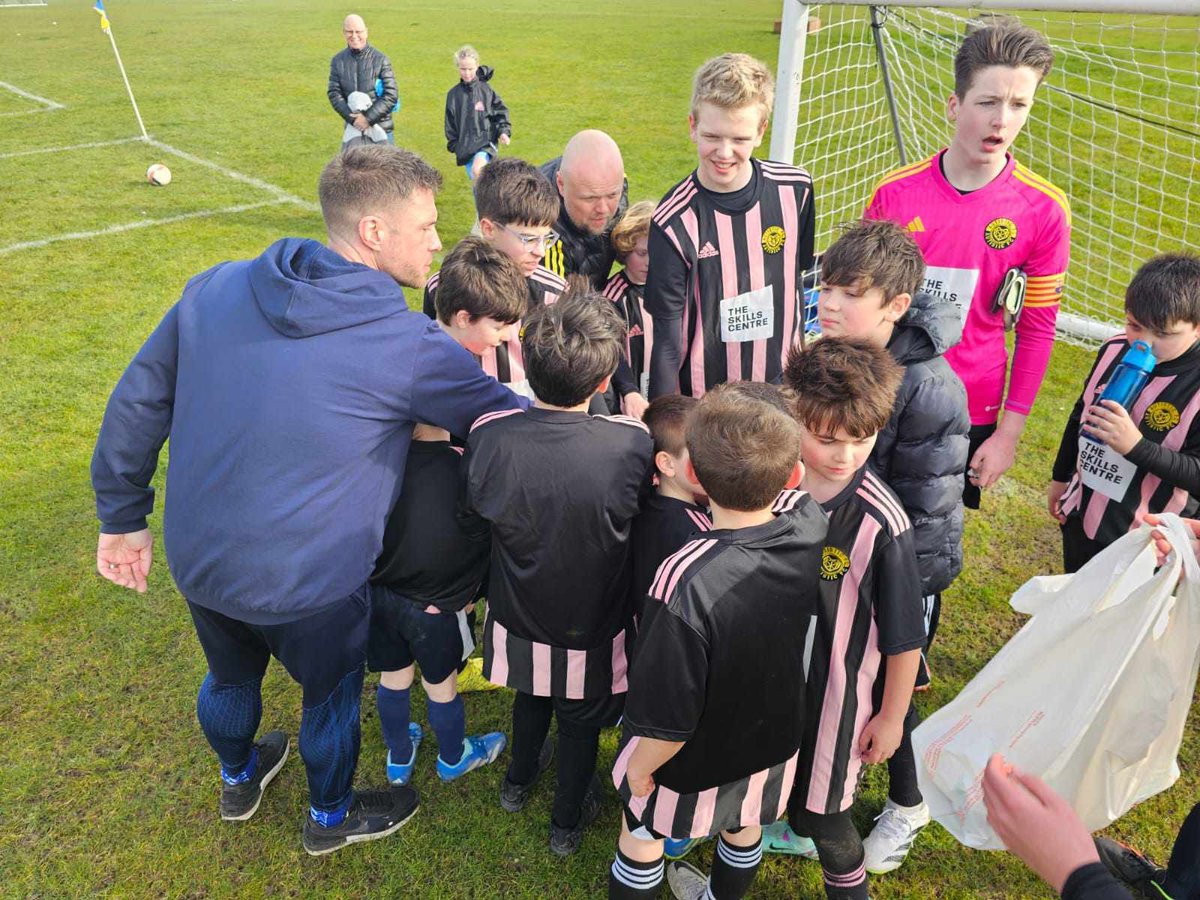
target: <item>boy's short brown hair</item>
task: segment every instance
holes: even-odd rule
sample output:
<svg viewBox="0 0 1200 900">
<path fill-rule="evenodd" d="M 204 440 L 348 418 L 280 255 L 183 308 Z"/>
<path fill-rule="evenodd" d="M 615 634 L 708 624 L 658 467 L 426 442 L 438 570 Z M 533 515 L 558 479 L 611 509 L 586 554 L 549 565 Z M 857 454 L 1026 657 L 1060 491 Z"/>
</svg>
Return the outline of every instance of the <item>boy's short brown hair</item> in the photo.
<svg viewBox="0 0 1200 900">
<path fill-rule="evenodd" d="M 560 207 L 557 190 L 539 169 L 526 161 L 515 157 L 503 157 L 488 164 L 474 182 L 474 193 L 477 215 L 500 225 L 518 224 L 530 227 L 551 227 L 557 221 Z"/>
<path fill-rule="evenodd" d="M 727 385 L 717 387 L 702 397 L 690 416 L 687 431 L 687 446 L 693 468 L 704 491 L 715 504 L 729 510 L 750 512 L 769 508 L 794 471 L 800 452 L 800 430 L 795 420 L 772 403 L 749 395 Z"/>
<path fill-rule="evenodd" d="M 1186 253 L 1173 253 L 1156 256 L 1141 266 L 1127 288 L 1125 298 L 1125 311 L 1142 325 L 1155 330 L 1165 330 L 1177 321 L 1200 326 L 1200 256 Z"/>
<path fill-rule="evenodd" d="M 644 200 L 631 205 L 612 229 L 610 239 L 619 262 L 624 263 L 629 253 L 633 251 L 639 239 L 648 237 L 652 218 L 657 205 L 652 201 Z"/>
<path fill-rule="evenodd" d="M 522 331 L 522 347 L 529 384 L 537 398 L 547 404 L 558 407 L 574 407 L 589 398 L 604 379 L 612 375 L 623 353 L 626 328 L 614 304 L 594 291 L 573 286 L 556 303 L 540 307 L 525 320 Z"/>
<path fill-rule="evenodd" d="M 1015 21 L 1009 21 L 975 29 L 965 39 L 956 53 L 954 63 L 955 93 L 960 100 L 964 99 L 973 84 L 975 76 L 982 69 L 993 66 L 1003 66 L 1013 68 L 1027 67 L 1036 71 L 1039 85 L 1051 69 L 1054 61 L 1054 51 L 1042 34 Z"/>
<path fill-rule="evenodd" d="M 649 404 L 642 417 L 643 422 L 649 430 L 654 442 L 654 453 L 666 452 L 675 457 L 679 457 L 686 448 L 686 429 L 688 416 L 698 403 L 696 398 L 685 395 L 665 395 L 657 398 Z"/>
<path fill-rule="evenodd" d="M 468 236 L 459 242 L 446 257 L 441 268 L 435 298 L 435 306 L 438 320 L 449 325 L 455 313 L 461 310 L 467 312 L 472 321 L 482 317 L 489 317 L 503 323 L 513 323 L 524 315 L 528 304 L 528 289 L 524 275 L 519 265 L 503 252 L 477 236 Z"/>
<path fill-rule="evenodd" d="M 845 226 L 840 235 L 822 256 L 820 279 L 823 284 L 847 288 L 856 286 L 862 291 L 877 287 L 882 291 L 885 304 L 900 294 L 915 294 L 925 278 L 925 263 L 920 250 L 910 233 L 894 222 L 882 220 L 862 220 Z"/>
<path fill-rule="evenodd" d="M 789 392 L 776 385 L 762 382 L 744 381 L 727 383 L 727 389 L 747 397 L 769 403 L 788 415 L 794 417 L 795 413 Z"/>
<path fill-rule="evenodd" d="M 868 438 L 882 430 L 891 416 L 904 371 L 885 348 L 876 347 L 861 339 L 827 337 L 818 340 L 805 349 L 792 349 L 784 373 L 784 381 L 793 394 L 797 418 L 808 431 L 823 434 L 832 434 L 840 430 L 858 439 Z"/>
<path fill-rule="evenodd" d="M 700 103 L 708 103 L 726 110 L 739 109 L 753 105 L 759 108 L 763 123 L 770 118 L 774 97 L 774 84 L 770 70 L 761 62 L 747 54 L 737 53 L 727 53 L 709 60 L 698 69 L 694 79 L 691 107 L 691 114 L 696 117 Z"/>
</svg>

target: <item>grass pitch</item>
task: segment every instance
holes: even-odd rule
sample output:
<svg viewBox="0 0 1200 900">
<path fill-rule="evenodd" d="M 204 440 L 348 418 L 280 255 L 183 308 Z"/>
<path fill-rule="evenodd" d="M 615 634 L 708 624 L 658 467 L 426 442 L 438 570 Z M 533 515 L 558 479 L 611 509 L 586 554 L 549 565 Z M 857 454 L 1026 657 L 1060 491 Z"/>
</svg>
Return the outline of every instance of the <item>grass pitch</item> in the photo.
<svg viewBox="0 0 1200 900">
<path fill-rule="evenodd" d="M 170 582 L 159 544 L 151 591 L 142 597 L 102 583 L 93 572 L 96 529 L 87 466 L 107 395 L 123 368 L 192 275 L 223 259 L 252 256 L 281 235 L 322 236 L 312 203 L 319 168 L 337 148 L 342 125 L 324 98 L 329 57 L 341 46 L 340 21 L 349 8 L 317 0 L 110 0 L 109 15 L 150 133 L 187 157 L 126 139 L 139 133 L 97 16 L 83 3 L 0 11 L 0 78 L 36 99 L 0 87 L 0 410 L 0 643 L 7 651 L 0 678 L 0 895 L 16 897 L 260 897 L 264 896 L 583 897 L 603 895 L 618 823 L 615 801 L 570 860 L 553 858 L 546 849 L 549 784 L 521 816 L 501 813 L 496 800 L 502 764 L 446 786 L 436 779 L 430 754 L 422 756 L 414 779 L 424 801 L 418 816 L 395 837 L 316 860 L 304 856 L 298 836 L 306 799 L 302 764 L 291 759 L 250 824 L 232 826 L 216 819 L 217 767 L 194 721 L 194 695 L 205 669 L 184 604 Z M 538 163 L 558 154 L 569 135 L 584 126 L 608 129 L 623 147 L 633 199 L 656 198 L 695 164 L 685 128 L 691 74 L 710 55 L 736 48 L 775 61 L 774 0 L 549 5 L 507 0 L 468 10 L 450 1 L 399 5 L 372 2 L 356 7 L 396 67 L 403 103 L 396 138 L 440 167 L 447 178 L 439 203 L 446 246 L 467 232 L 472 220 L 467 181 L 443 147 L 442 98 L 455 81 L 451 51 L 470 40 L 497 71 L 494 84 L 513 112 L 514 152 Z M 1061 428 L 1091 354 L 1061 345 L 1022 445 L 1019 463 L 968 522 L 966 571 L 949 593 L 934 654 L 935 689 L 918 700 L 926 714 L 949 700 L 1021 624 L 1006 599 L 1027 577 L 1059 568 L 1058 532 L 1043 510 L 1042 492 Z M 932 825 L 899 873 L 872 880 L 873 897 L 1050 897 L 1050 892 L 1008 855 L 967 851 Z M 1177 826 L 1200 791 L 1200 745 L 1193 727 L 1182 748 L 1180 784 L 1130 813 L 1109 831 L 1165 860 Z M 758 897 L 821 896 L 818 866 L 774 857 L 765 862 L 753 893 Z M 264 727 L 298 728 L 300 691 L 274 666 L 264 684 Z M 380 785 L 384 753 L 368 681 L 359 783 Z M 497 693 L 466 698 L 472 730 L 508 729 L 508 695 Z M 885 798 L 881 772 L 869 772 L 857 816 L 864 831 Z M 176 177 L 165 190 L 144 184 L 150 162 L 166 162 Z M 611 764 L 615 734 L 602 743 L 601 765 Z"/>
</svg>

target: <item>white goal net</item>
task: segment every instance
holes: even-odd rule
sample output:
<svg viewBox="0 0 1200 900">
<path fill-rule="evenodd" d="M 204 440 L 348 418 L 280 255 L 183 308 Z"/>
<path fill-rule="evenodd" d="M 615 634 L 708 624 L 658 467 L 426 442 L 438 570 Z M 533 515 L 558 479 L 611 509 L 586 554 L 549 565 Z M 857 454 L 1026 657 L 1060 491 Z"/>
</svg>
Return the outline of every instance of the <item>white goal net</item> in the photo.
<svg viewBox="0 0 1200 900">
<path fill-rule="evenodd" d="M 837 224 L 858 218 L 881 176 L 905 162 L 919 161 L 947 144 L 951 134 L 945 104 L 953 86 L 953 56 L 968 28 L 982 19 L 1015 18 L 1048 36 L 1057 58 L 1013 152 L 1025 165 L 1066 192 L 1073 212 L 1071 261 L 1060 320 L 1066 338 L 1092 344 L 1116 330 L 1122 321 L 1123 290 L 1136 267 L 1156 253 L 1200 246 L 1200 18 L 1167 15 L 970 10 L 899 6 L 877 8 L 876 16 L 895 103 L 895 127 L 886 94 L 869 6 L 805 4 L 785 0 L 785 30 L 780 49 L 781 79 L 773 129 L 772 154 L 791 155 L 815 176 L 819 225 L 817 249 L 826 247 Z M 1190 0 L 1177 0 L 1170 8 L 1183 9 Z M 798 26 L 788 35 L 788 18 Z"/>
</svg>

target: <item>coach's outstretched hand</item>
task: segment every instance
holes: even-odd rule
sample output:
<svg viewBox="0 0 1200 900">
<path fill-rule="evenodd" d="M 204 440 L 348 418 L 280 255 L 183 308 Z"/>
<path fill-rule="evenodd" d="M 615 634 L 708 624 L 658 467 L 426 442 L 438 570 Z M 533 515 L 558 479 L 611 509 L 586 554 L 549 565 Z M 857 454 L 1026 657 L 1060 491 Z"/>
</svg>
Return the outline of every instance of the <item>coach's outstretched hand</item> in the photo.
<svg viewBox="0 0 1200 900">
<path fill-rule="evenodd" d="M 97 549 L 97 571 L 106 579 L 120 586 L 133 589 L 140 593 L 145 593 L 147 589 L 147 578 L 151 568 L 153 539 L 151 532 L 147 528 L 139 531 L 125 534 L 100 534 Z"/>
<path fill-rule="evenodd" d="M 990 759 L 984 772 L 982 786 L 988 821 L 1008 849 L 1022 860 L 1057 892 L 1061 893 L 1068 876 L 1081 866 L 1100 861 L 1091 835 L 1067 802 L 1039 778 L 1015 769 L 996 753 Z"/>
</svg>

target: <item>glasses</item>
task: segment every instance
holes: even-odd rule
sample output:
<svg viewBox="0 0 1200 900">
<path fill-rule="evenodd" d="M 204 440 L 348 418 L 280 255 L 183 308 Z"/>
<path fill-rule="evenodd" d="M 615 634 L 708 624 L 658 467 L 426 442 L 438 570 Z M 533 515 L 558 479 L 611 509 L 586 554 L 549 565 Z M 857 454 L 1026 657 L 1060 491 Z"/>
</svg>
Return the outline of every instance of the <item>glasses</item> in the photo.
<svg viewBox="0 0 1200 900">
<path fill-rule="evenodd" d="M 504 224 L 501 229 L 508 232 L 518 239 L 525 251 L 536 248 L 544 250 L 554 246 L 559 241 L 560 237 L 558 233 L 551 231 L 544 235 L 531 235 L 522 233 Z"/>
</svg>

